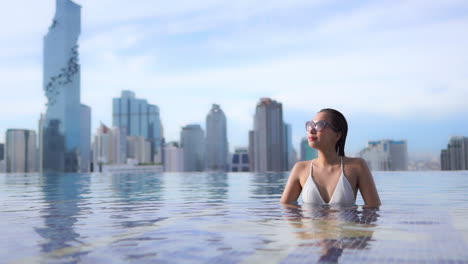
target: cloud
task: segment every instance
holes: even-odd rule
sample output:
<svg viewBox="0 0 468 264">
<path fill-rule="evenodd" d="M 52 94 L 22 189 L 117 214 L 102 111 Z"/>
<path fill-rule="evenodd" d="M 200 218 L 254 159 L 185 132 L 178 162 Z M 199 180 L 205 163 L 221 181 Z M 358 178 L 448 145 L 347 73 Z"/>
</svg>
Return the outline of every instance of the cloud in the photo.
<svg viewBox="0 0 468 264">
<path fill-rule="evenodd" d="M 82 6 L 83 32 L 80 41 L 80 61 L 82 65 L 82 101 L 92 107 L 94 127 L 101 121 L 111 124 L 112 98 L 120 96 L 120 91 L 126 89 L 135 91 L 136 95 L 160 106 L 166 133 L 170 140 L 178 140 L 181 125 L 193 122 L 203 123 L 212 103 L 219 103 L 224 110 L 232 127 L 229 137 L 233 139 L 232 145 L 247 144 L 247 131 L 251 128 L 255 105 L 260 97 L 271 97 L 283 103 L 285 111 L 311 113 L 311 102 L 339 108 L 351 113 L 370 111 L 393 117 L 405 118 L 408 113 L 425 112 L 429 118 L 442 118 L 457 112 L 466 112 L 464 98 L 468 98 L 466 70 L 468 58 L 466 54 L 468 18 L 457 10 L 466 10 L 467 4 L 462 1 L 400 1 L 364 2 L 356 6 L 344 6 L 334 1 L 246 1 L 180 1 L 176 4 L 165 1 L 103 1 L 77 0 Z M 42 92 L 41 67 L 42 37 L 46 33 L 54 12 L 53 1 L 40 4 L 36 1 L 21 0 L 21 6 L 10 2 L 0 12 L 0 37 L 0 87 L 9 87 L 2 105 L 7 105 L 9 110 L 0 110 L 2 117 L 16 105 L 25 105 L 14 114 L 25 119 L 34 116 L 29 122 L 36 126 L 38 111 L 42 111 L 45 100 Z M 18 14 L 23 14 L 30 19 L 17 19 Z M 24 98 L 23 94 L 34 95 L 36 99 Z M 0 130 L 7 125 L 3 118 Z"/>
</svg>

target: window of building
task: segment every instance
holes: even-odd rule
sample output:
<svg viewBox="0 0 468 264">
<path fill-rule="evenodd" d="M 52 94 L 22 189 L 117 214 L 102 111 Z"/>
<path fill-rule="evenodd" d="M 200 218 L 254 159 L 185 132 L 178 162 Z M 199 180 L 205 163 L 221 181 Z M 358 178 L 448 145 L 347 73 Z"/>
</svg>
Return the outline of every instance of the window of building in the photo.
<svg viewBox="0 0 468 264">
<path fill-rule="evenodd" d="M 249 163 L 249 159 L 248 154 L 243 154 L 242 157 L 242 163 L 247 164 Z"/>
<path fill-rule="evenodd" d="M 234 154 L 233 157 L 233 162 L 231 163 L 235 164 L 239 164 L 239 154 Z"/>
</svg>

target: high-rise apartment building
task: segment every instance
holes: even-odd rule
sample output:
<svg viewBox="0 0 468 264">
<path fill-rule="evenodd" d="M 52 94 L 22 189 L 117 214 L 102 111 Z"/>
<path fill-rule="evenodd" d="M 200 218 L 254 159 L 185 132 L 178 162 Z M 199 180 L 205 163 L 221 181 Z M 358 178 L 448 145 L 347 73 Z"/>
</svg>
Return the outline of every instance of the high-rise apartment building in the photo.
<svg viewBox="0 0 468 264">
<path fill-rule="evenodd" d="M 2 143 L 0 143 L 0 160 L 4 160 L 4 144 Z"/>
<path fill-rule="evenodd" d="M 97 165 L 98 164 L 125 164 L 127 155 L 127 139 L 124 131 L 117 127 L 111 128 L 108 127 L 103 124 L 101 124 L 96 133 L 94 137 L 93 146 L 93 163 Z"/>
<path fill-rule="evenodd" d="M 393 140 L 380 140 L 378 141 L 369 141 L 368 146 L 359 153 L 360 157 L 366 160 L 368 166 L 371 170 L 380 171 L 403 171 L 408 170 L 408 155 L 407 144 L 406 140 L 401 140 L 397 141 Z"/>
<path fill-rule="evenodd" d="M 254 119 L 254 138 L 253 142 L 254 148 L 254 170 L 258 172 L 275 171 L 283 171 L 287 170 L 285 163 L 285 159 L 284 126 L 283 121 L 282 104 L 275 101 L 269 98 L 261 98 L 260 102 L 257 104 Z"/>
<path fill-rule="evenodd" d="M 127 158 L 135 161 L 138 163 L 150 163 L 151 161 L 152 146 L 151 142 L 147 141 L 143 136 L 127 136 Z"/>
<path fill-rule="evenodd" d="M 6 163 L 4 159 L 4 155 L 5 145 L 2 143 L 0 143 L 0 173 L 2 173 L 6 172 Z"/>
<path fill-rule="evenodd" d="M 183 149 L 184 171 L 204 171 L 205 167 L 205 141 L 204 132 L 199 124 L 191 124 L 183 127 L 181 133 L 181 146 Z"/>
<path fill-rule="evenodd" d="M 285 170 L 290 170 L 293 166 L 296 161 L 295 158 L 293 146 L 292 141 L 292 129 L 290 124 L 284 123 L 284 154 L 285 158 L 284 159 L 285 165 Z"/>
<path fill-rule="evenodd" d="M 253 130 L 250 130 L 248 134 L 249 144 L 248 149 L 249 163 L 249 167 L 250 171 L 255 171 L 254 156 L 254 139 L 255 135 Z"/>
<path fill-rule="evenodd" d="M 311 160 L 317 158 L 318 156 L 318 151 L 315 149 L 309 146 L 308 139 L 303 137 L 300 143 L 300 157 L 301 161 Z"/>
<path fill-rule="evenodd" d="M 120 98 L 113 98 L 113 126 L 125 129 L 128 136 L 141 136 L 146 140 L 150 142 L 151 150 L 151 161 L 155 161 L 155 157 L 161 150 L 161 125 L 159 107 L 148 103 L 146 99 L 139 99 L 135 97 L 135 93 L 131 91 L 122 91 Z"/>
<path fill-rule="evenodd" d="M 211 109 L 208 114 L 206 118 L 206 170 L 213 171 L 226 171 L 228 168 L 228 148 L 227 131 L 226 118 L 224 113 L 218 104 L 213 104 Z"/>
<path fill-rule="evenodd" d="M 83 106 L 80 101 L 80 66 L 78 60 L 78 40 L 81 28 L 81 7 L 70 0 L 56 0 L 56 13 L 47 34 L 44 39 L 43 74 L 43 85 L 47 101 L 47 108 L 43 124 L 42 135 L 42 166 L 44 172 L 73 172 L 86 171 L 89 163 L 89 156 L 85 150 L 89 150 L 90 141 L 82 142 L 90 137 L 90 131 L 86 131 L 87 120 L 81 120 L 83 116 L 90 119 L 89 107 Z"/>
<path fill-rule="evenodd" d="M 184 156 L 183 149 L 178 146 L 180 145 L 176 142 L 170 142 L 165 145 L 164 150 L 164 155 L 165 159 L 164 166 L 164 171 L 169 172 L 180 172 L 184 171 Z"/>
<path fill-rule="evenodd" d="M 91 107 L 81 104 L 80 115 L 80 155 L 81 159 L 80 162 L 81 168 L 80 172 L 90 172 L 91 156 Z"/>
<path fill-rule="evenodd" d="M 441 152 L 441 170 L 468 170 L 468 137 L 456 136 L 451 137 L 447 146 L 447 149 L 443 149 Z"/>
<path fill-rule="evenodd" d="M 38 170 L 41 174 L 43 171 L 43 151 L 44 153 L 43 143 L 44 135 L 43 135 L 45 123 L 46 121 L 45 114 L 41 112 L 40 117 L 38 124 Z"/>
<path fill-rule="evenodd" d="M 5 153 L 6 167 L 6 172 L 37 172 L 37 163 L 36 132 L 31 130 L 15 129 L 8 129 L 6 133 L 6 149 Z"/>
<path fill-rule="evenodd" d="M 93 164 L 113 164 L 113 154 L 112 156 L 113 148 L 113 137 L 111 129 L 103 124 L 102 123 L 94 137 L 93 146 Z"/>
</svg>

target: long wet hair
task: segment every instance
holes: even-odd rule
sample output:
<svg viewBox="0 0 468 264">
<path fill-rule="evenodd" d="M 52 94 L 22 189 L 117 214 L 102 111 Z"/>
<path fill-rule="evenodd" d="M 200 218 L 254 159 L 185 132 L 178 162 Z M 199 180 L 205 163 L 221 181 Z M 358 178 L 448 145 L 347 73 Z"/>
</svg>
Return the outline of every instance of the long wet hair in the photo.
<svg viewBox="0 0 468 264">
<path fill-rule="evenodd" d="M 339 140 L 337 142 L 335 146 L 335 149 L 339 156 L 345 156 L 345 152 L 344 152 L 346 140 L 348 129 L 348 125 L 346 120 L 343 114 L 335 109 L 326 108 L 321 110 L 318 112 L 323 112 L 328 114 L 330 116 L 331 120 L 331 124 L 336 128 L 335 132 L 341 132 L 341 136 Z"/>
</svg>

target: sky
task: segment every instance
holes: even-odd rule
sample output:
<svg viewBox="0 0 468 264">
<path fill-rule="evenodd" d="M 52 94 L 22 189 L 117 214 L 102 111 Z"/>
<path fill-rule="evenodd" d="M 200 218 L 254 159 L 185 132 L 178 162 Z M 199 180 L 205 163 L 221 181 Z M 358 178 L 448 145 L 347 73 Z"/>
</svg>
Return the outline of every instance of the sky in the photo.
<svg viewBox="0 0 468 264">
<path fill-rule="evenodd" d="M 468 2 L 452 0 L 374 1 L 296 0 L 237 0 L 184 0 L 174 1 L 152 0 L 75 0 L 82 8 L 82 30 L 79 41 L 81 72 L 81 102 L 92 107 L 92 135 L 101 122 L 112 126 L 112 98 L 119 97 L 122 90 L 133 90 L 137 96 L 159 106 L 166 141 L 179 141 L 181 126 L 194 123 L 204 126 L 212 104 L 219 104 L 226 114 L 230 149 L 248 145 L 248 131 L 252 129 L 256 103 L 263 97 L 269 97 L 283 104 L 283 120 L 292 126 L 294 148 L 298 151 L 300 139 L 306 135 L 304 124 L 323 108 L 335 108 L 346 116 L 349 126 L 346 148 L 348 155 L 355 155 L 366 146 L 368 140 L 388 139 L 407 140 L 410 157 L 438 157 L 452 135 L 468 136 Z M 9 128 L 37 129 L 40 112 L 45 112 L 46 99 L 42 86 L 42 60 L 43 38 L 51 24 L 55 11 L 55 0 L 3 0 L 0 17 L 0 143 Z"/>
</svg>

